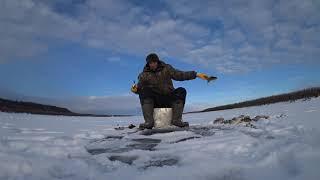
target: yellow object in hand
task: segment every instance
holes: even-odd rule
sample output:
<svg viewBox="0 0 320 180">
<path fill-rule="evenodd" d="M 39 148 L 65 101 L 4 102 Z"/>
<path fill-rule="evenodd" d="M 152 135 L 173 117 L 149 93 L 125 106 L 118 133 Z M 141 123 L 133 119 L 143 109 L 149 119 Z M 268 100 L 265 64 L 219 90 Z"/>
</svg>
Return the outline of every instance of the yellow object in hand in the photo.
<svg viewBox="0 0 320 180">
<path fill-rule="evenodd" d="M 197 77 L 198 77 L 204 80 L 207 80 L 208 83 L 212 81 L 217 79 L 217 77 L 213 76 L 209 76 L 203 73 L 197 73 Z"/>
<path fill-rule="evenodd" d="M 203 73 L 197 73 L 197 77 L 203 79 L 204 80 L 208 80 L 209 78 L 209 76 Z"/>
<path fill-rule="evenodd" d="M 137 93 L 138 89 L 138 86 L 135 84 L 133 84 L 131 88 L 131 90 L 133 93 Z"/>
</svg>

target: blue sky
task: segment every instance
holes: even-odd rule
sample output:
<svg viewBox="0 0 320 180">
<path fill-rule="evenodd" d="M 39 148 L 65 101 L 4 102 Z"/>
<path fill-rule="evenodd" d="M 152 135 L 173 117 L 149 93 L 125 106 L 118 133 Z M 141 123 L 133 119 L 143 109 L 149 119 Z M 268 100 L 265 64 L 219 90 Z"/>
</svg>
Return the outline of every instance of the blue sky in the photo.
<svg viewBox="0 0 320 180">
<path fill-rule="evenodd" d="M 191 81 L 175 82 L 175 87 L 182 86 L 188 90 L 186 111 L 194 110 L 266 96 L 320 85 L 319 59 L 320 55 L 320 2 L 315 0 L 300 1 L 296 0 L 256 0 L 208 1 L 204 0 L 196 1 L 179 0 L 175 1 L 163 0 L 159 1 L 143 0 L 69 0 L 5 0 L 0 2 L 0 77 L 0 96 L 13 99 L 30 100 L 42 103 L 64 106 L 76 112 L 95 113 L 140 114 L 138 97 L 130 92 L 130 87 L 145 64 L 145 56 L 152 51 L 158 53 L 161 59 L 181 70 L 193 70 L 217 76 L 218 80 L 210 84 L 198 79 Z"/>
</svg>

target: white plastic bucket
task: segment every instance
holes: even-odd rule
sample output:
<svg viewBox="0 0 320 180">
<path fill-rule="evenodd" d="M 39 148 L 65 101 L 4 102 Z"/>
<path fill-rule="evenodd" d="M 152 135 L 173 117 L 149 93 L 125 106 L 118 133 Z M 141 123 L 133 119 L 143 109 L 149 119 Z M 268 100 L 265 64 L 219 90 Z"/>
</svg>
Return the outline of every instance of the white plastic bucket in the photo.
<svg viewBox="0 0 320 180">
<path fill-rule="evenodd" d="M 162 128 L 171 126 L 172 116 L 172 108 L 154 108 L 153 116 L 155 121 L 154 126 L 156 128 Z"/>
</svg>

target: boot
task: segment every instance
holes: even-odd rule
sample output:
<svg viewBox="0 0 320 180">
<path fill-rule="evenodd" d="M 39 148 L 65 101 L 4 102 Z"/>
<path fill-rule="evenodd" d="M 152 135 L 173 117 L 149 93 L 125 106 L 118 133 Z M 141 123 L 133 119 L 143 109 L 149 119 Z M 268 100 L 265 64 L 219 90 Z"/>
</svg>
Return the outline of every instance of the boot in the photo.
<svg viewBox="0 0 320 180">
<path fill-rule="evenodd" d="M 172 125 L 174 125 L 178 127 L 189 127 L 189 123 L 187 122 L 183 122 L 182 119 L 182 115 L 184 107 L 184 102 L 182 100 L 178 100 L 174 102 L 173 101 L 172 108 Z"/>
<path fill-rule="evenodd" d="M 152 129 L 154 125 L 154 121 L 153 114 L 154 103 L 152 99 L 145 99 L 141 105 L 144 119 L 145 121 L 146 122 L 139 125 L 139 129 Z"/>
</svg>

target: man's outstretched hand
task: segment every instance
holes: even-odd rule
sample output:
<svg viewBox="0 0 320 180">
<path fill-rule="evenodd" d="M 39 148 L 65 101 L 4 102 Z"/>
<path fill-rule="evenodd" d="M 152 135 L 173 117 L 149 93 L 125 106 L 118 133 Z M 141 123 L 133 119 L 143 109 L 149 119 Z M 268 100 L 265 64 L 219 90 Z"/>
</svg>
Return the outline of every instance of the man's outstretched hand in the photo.
<svg viewBox="0 0 320 180">
<path fill-rule="evenodd" d="M 200 78 L 204 80 L 208 80 L 209 77 L 205 74 L 203 73 L 197 73 L 197 77 Z"/>
<path fill-rule="evenodd" d="M 216 80 L 217 78 L 218 77 L 210 76 L 209 76 L 203 73 L 197 73 L 197 77 L 203 79 L 203 80 L 207 80 L 209 82 L 213 80 Z"/>
</svg>

